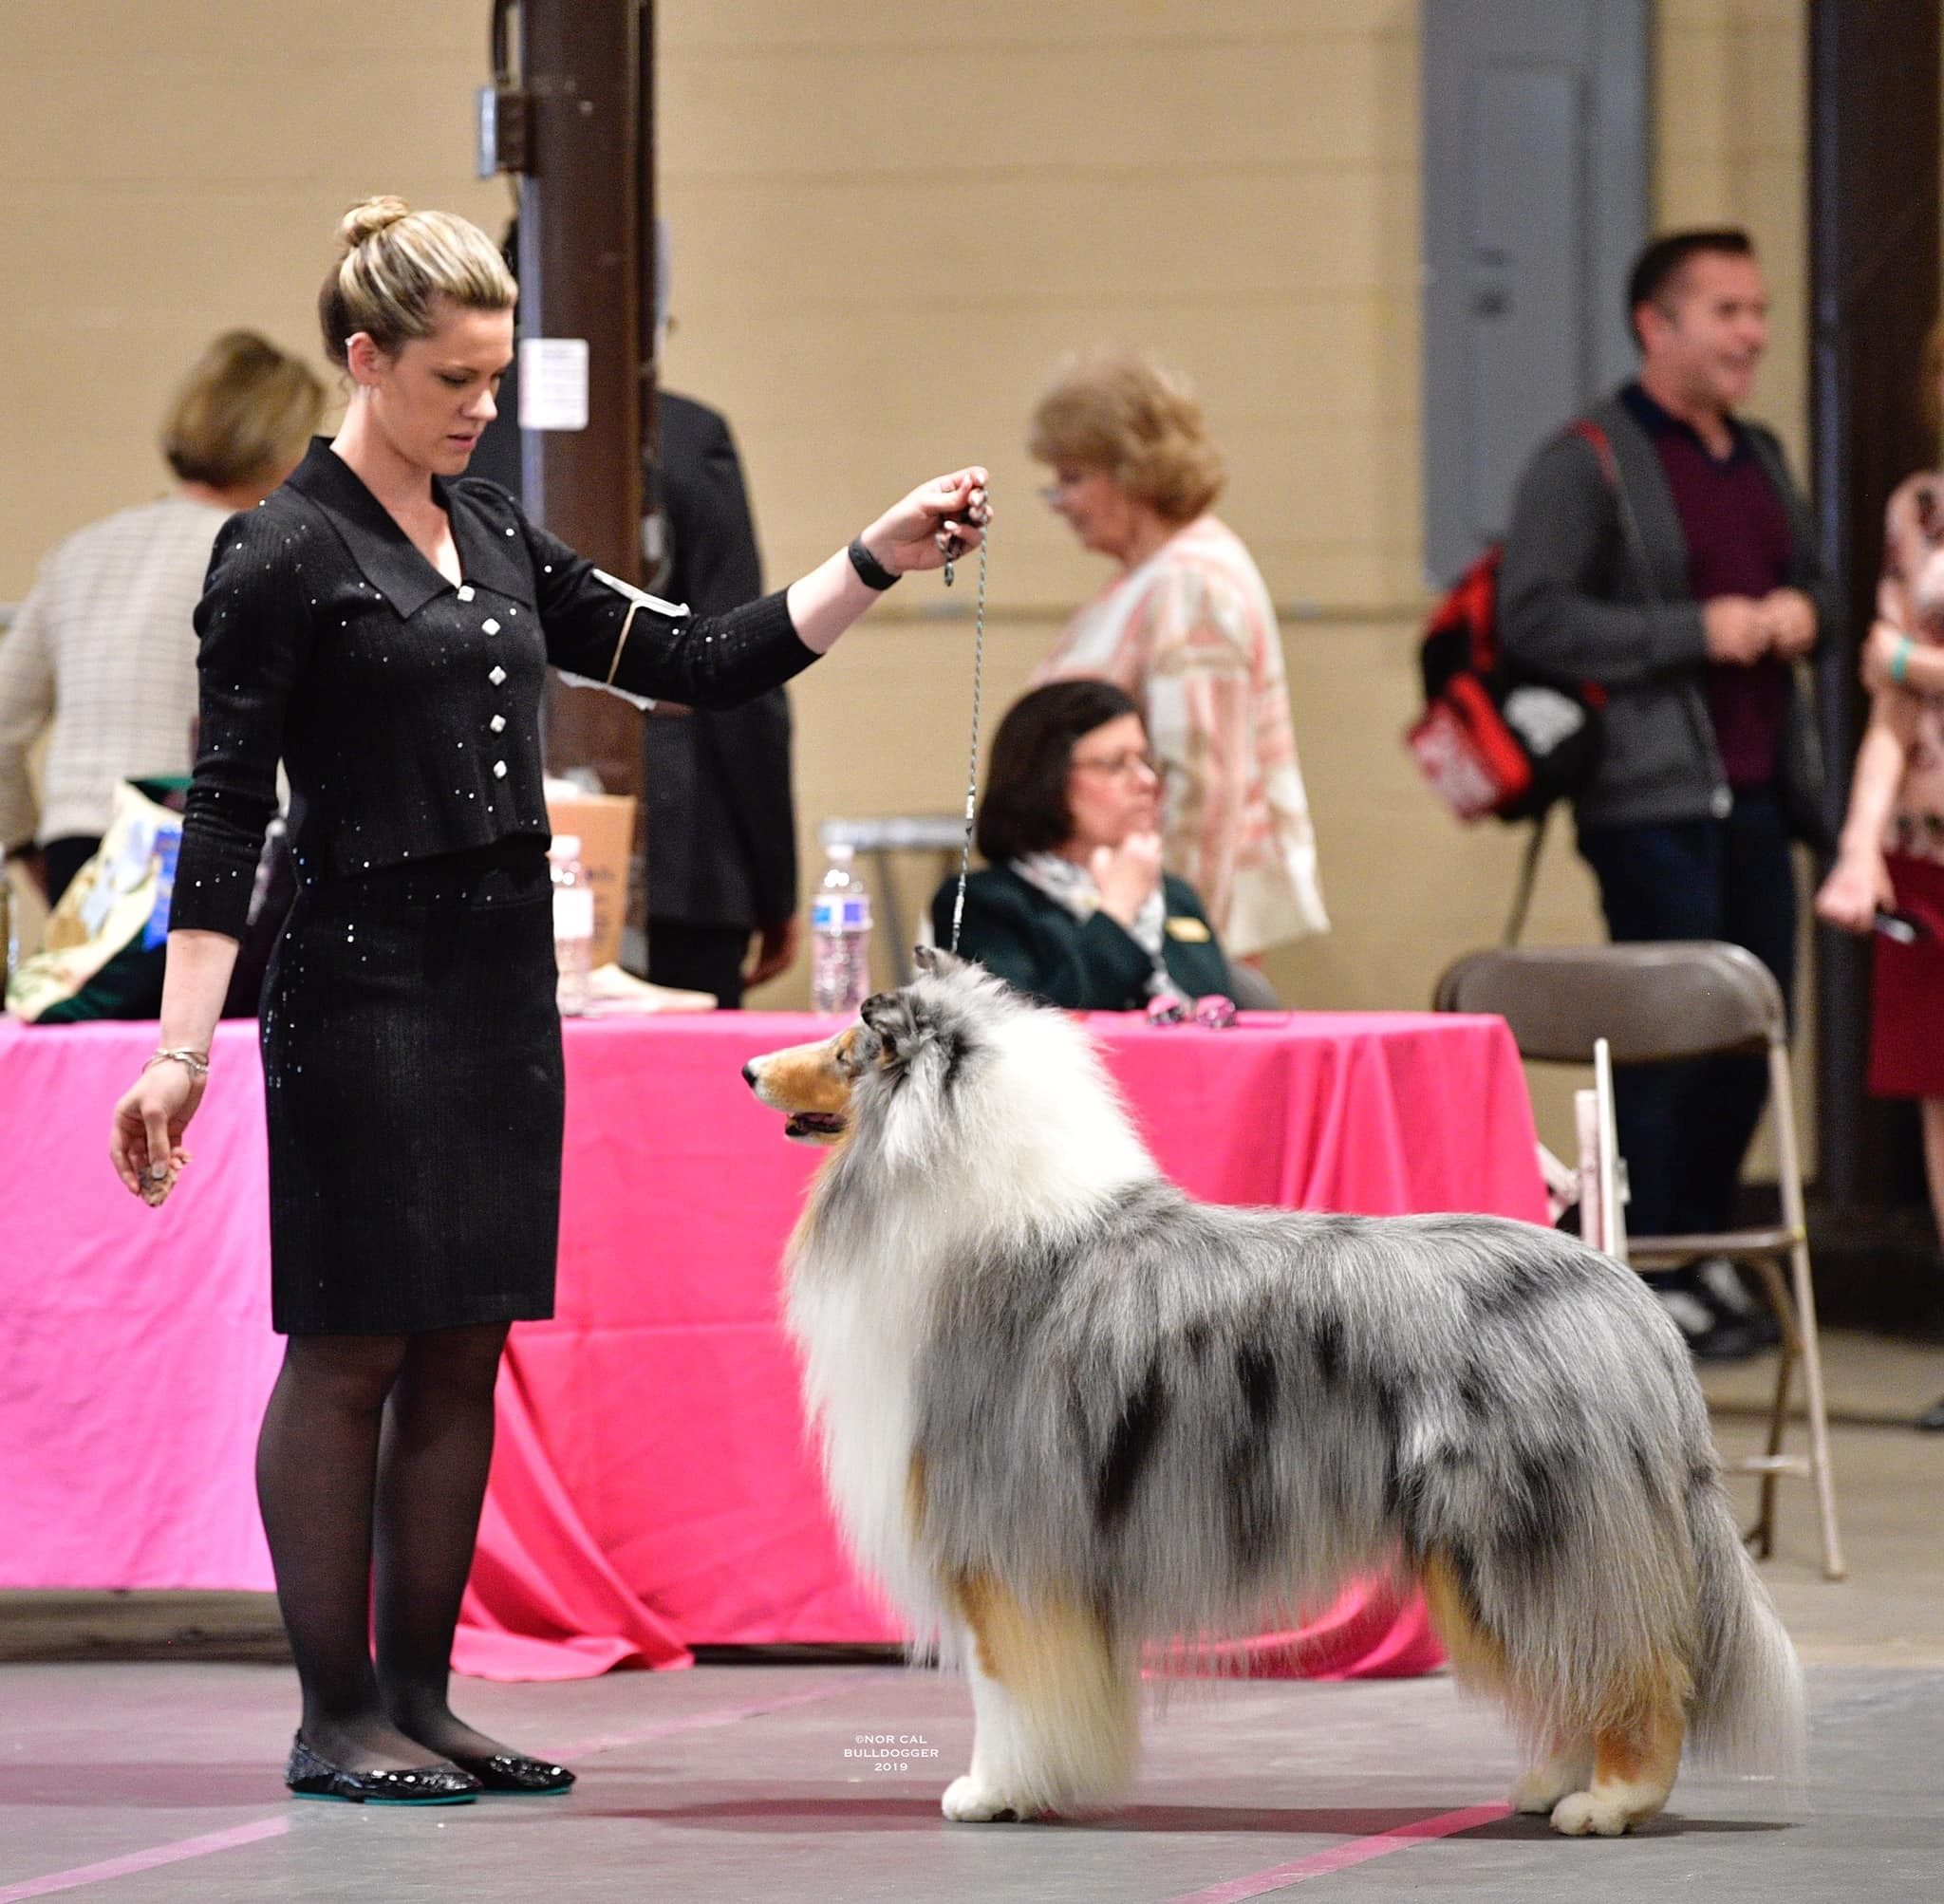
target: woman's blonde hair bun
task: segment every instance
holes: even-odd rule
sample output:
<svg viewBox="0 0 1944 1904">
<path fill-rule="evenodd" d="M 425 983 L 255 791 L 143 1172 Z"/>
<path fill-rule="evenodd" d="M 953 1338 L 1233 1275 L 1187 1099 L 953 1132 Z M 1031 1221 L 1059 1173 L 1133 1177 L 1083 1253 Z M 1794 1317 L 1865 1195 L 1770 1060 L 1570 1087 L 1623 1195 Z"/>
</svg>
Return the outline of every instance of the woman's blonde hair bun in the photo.
<svg viewBox="0 0 1944 1904">
<path fill-rule="evenodd" d="M 347 364 L 347 340 L 363 331 L 383 351 L 395 352 L 406 342 L 433 334 L 445 305 L 472 310 L 507 311 L 514 308 L 518 289 L 498 247 L 472 222 L 450 213 L 412 209 L 397 196 L 374 196 L 350 209 L 339 225 L 340 256 L 325 279 L 319 297 L 320 327 L 327 355 L 341 367 Z"/>
<path fill-rule="evenodd" d="M 347 254 L 360 247 L 370 237 L 409 216 L 411 208 L 402 199 L 393 196 L 381 196 L 364 200 L 346 213 L 340 225 L 338 238 L 342 251 Z"/>
</svg>

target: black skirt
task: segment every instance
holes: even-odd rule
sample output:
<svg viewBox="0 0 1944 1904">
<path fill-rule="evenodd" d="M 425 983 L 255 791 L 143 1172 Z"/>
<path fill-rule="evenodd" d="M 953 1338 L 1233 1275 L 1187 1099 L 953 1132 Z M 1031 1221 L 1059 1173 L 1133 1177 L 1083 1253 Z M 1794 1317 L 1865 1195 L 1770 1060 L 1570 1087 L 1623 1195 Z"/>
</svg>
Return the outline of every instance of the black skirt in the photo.
<svg viewBox="0 0 1944 1904">
<path fill-rule="evenodd" d="M 392 1335 L 552 1315 L 565 1094 L 548 868 L 542 840 L 523 836 L 476 850 L 308 885 L 299 894 L 266 979 L 261 1023 L 269 1141 L 273 1327 L 285 1334 Z"/>
</svg>

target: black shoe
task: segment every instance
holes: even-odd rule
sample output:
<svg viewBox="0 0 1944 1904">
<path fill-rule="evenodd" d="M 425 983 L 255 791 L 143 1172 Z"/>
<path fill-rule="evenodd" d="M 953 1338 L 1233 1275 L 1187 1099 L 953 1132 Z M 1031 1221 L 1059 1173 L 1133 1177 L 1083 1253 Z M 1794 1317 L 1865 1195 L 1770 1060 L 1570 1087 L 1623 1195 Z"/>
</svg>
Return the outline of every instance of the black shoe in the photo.
<svg viewBox="0 0 1944 1904">
<path fill-rule="evenodd" d="M 473 1777 L 486 1793 L 536 1796 L 563 1794 L 574 1785 L 576 1774 L 562 1765 L 510 1752 L 502 1752 L 477 1759 L 456 1755 L 453 1762 Z"/>
<path fill-rule="evenodd" d="M 1929 1432 L 1944 1432 L 1944 1399 L 1940 1399 L 1916 1420 L 1915 1425 L 1919 1430 Z"/>
<path fill-rule="evenodd" d="M 1708 1300 L 1693 1279 L 1685 1273 L 1674 1276 L 1649 1279 L 1650 1288 L 1680 1329 L 1692 1355 L 1698 1361 L 1725 1362 L 1750 1359 L 1764 1347 L 1750 1327 L 1721 1315 Z"/>
<path fill-rule="evenodd" d="M 1722 1320 L 1738 1324 L 1749 1331 L 1758 1349 L 1775 1348 L 1782 1340 L 1781 1324 L 1768 1301 L 1750 1291 L 1732 1260 L 1725 1256 L 1710 1256 L 1694 1264 L 1692 1270 L 1701 1297 Z"/>
<path fill-rule="evenodd" d="M 345 1770 L 323 1759 L 307 1745 L 300 1732 L 294 1739 L 284 1780 L 295 1797 L 388 1805 L 445 1805 L 473 1802 L 482 1788 L 482 1781 L 450 1764 L 437 1763 L 410 1769 Z"/>
</svg>

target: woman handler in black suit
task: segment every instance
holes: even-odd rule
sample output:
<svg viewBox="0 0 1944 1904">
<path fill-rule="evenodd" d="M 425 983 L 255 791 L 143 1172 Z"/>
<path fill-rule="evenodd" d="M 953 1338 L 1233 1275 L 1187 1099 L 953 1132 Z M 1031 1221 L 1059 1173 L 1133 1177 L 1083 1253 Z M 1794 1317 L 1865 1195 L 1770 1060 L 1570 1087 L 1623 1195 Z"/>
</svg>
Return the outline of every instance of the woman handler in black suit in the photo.
<svg viewBox="0 0 1944 1904">
<path fill-rule="evenodd" d="M 292 789 L 292 848 L 303 886 L 265 986 L 261 1031 L 269 1136 L 274 1326 L 290 1337 L 258 1446 L 258 1493 L 304 1701 L 286 1782 L 302 1795 L 399 1802 L 455 1801 L 487 1790 L 564 1791 L 572 1773 L 508 1750 L 455 1717 L 446 1699 L 450 1648 L 475 1542 L 493 1440 L 495 1377 L 510 1322 L 551 1314 L 564 1105 L 539 733 L 546 666 L 703 707 L 731 705 L 783 682 L 825 652 L 895 576 L 978 544 L 984 472 L 968 468 L 920 487 L 790 589 L 716 618 L 695 619 L 617 588 L 466 467 L 511 357 L 515 288 L 495 247 L 464 219 L 376 198 L 348 214 L 319 304 L 327 348 L 355 386 L 343 425 L 262 505 L 224 525 L 199 608 L 200 734 L 175 887 L 159 1049 L 116 1109 L 111 1154 L 126 1185 L 159 1204 L 180 1172 L 282 759 Z"/>
</svg>

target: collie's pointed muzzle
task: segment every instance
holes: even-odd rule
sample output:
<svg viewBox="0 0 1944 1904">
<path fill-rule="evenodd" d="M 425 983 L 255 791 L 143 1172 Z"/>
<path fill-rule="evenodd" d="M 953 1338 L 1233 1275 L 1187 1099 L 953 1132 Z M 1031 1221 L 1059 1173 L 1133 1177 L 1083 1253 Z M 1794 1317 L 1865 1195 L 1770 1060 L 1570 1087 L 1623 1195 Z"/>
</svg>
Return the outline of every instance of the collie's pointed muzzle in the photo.
<svg viewBox="0 0 1944 1904">
<path fill-rule="evenodd" d="M 862 1025 L 851 1025 L 832 1038 L 790 1047 L 753 1058 L 741 1068 L 744 1078 L 760 1101 L 786 1115 L 785 1134 L 790 1140 L 826 1146 L 839 1142 L 848 1131 L 851 1088 L 864 1061 L 860 1044 L 870 1036 Z"/>
</svg>

